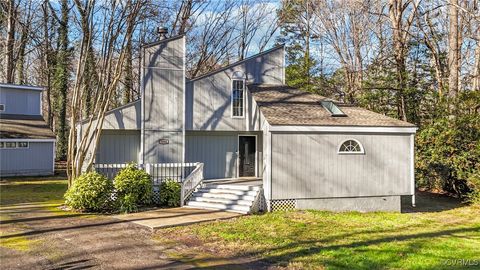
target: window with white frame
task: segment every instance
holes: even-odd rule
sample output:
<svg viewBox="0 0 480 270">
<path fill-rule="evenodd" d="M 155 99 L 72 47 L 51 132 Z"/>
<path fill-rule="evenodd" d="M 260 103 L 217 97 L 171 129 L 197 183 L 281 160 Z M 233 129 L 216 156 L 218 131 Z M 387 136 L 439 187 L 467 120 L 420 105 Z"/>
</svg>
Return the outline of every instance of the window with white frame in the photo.
<svg viewBox="0 0 480 270">
<path fill-rule="evenodd" d="M 4 143 L 5 147 L 6 148 L 16 148 L 16 142 L 6 142 Z"/>
<path fill-rule="evenodd" d="M 338 149 L 338 153 L 341 154 L 364 154 L 364 149 L 360 142 L 354 139 L 350 139 L 343 141 L 340 145 Z"/>
<path fill-rule="evenodd" d="M 29 142 L 14 142 L 9 141 L 5 142 L 0 142 L 0 149 L 6 149 L 4 148 L 11 149 L 24 149 L 29 148 Z"/>
<path fill-rule="evenodd" d="M 0 111 L 5 111 L 5 104 L 0 104 Z"/>
<path fill-rule="evenodd" d="M 17 142 L 17 148 L 27 148 L 29 147 L 29 143 L 27 142 Z"/>
<path fill-rule="evenodd" d="M 245 85 L 244 84 L 244 80 L 241 80 L 235 79 L 233 80 L 232 81 L 232 95 L 231 99 L 232 105 L 232 117 L 243 117 L 244 115 L 244 89 Z"/>
</svg>

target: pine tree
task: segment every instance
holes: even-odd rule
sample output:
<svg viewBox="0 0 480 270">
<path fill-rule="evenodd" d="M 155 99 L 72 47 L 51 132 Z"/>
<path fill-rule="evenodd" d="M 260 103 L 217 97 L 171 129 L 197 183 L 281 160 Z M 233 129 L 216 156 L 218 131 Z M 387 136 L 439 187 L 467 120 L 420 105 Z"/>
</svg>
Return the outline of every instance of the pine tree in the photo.
<svg viewBox="0 0 480 270">
<path fill-rule="evenodd" d="M 281 25 L 281 34 L 277 41 L 286 44 L 286 60 L 288 65 L 286 68 L 286 81 L 288 85 L 310 91 L 316 91 L 313 82 L 317 63 L 310 54 L 311 32 L 311 4 L 309 1 L 298 0 L 294 1 L 286 1 L 279 12 L 279 17 Z"/>
</svg>

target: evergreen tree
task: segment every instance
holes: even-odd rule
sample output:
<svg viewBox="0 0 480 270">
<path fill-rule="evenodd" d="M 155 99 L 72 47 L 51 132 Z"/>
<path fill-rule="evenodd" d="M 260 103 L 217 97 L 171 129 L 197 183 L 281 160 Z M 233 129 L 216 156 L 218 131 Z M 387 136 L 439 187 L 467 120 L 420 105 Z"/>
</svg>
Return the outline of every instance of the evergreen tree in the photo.
<svg viewBox="0 0 480 270">
<path fill-rule="evenodd" d="M 286 72 L 286 83 L 291 86 L 303 89 L 309 91 L 316 91 L 313 81 L 316 73 L 315 70 L 317 63 L 310 54 L 311 32 L 311 16 L 312 5 L 309 1 L 298 0 L 285 2 L 279 12 L 279 20 L 281 24 L 281 29 L 280 36 L 276 41 L 286 44 L 286 59 L 287 63 Z"/>
<path fill-rule="evenodd" d="M 56 116 L 56 121 L 57 147 L 56 152 L 57 159 L 66 159 L 68 129 L 67 118 L 67 96 L 69 84 L 69 50 L 68 27 L 69 8 L 67 0 L 62 0 L 60 4 L 61 6 L 61 17 L 59 18 L 57 59 L 54 78 L 54 108 Z"/>
</svg>

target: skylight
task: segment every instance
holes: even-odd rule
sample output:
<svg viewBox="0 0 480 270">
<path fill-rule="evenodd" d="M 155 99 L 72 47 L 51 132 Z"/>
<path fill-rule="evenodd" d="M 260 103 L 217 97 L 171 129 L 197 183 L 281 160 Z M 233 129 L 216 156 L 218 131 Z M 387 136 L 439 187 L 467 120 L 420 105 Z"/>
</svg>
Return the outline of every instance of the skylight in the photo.
<svg viewBox="0 0 480 270">
<path fill-rule="evenodd" d="M 330 116 L 338 117 L 342 117 L 347 116 L 343 111 L 339 109 L 337 105 L 336 105 L 331 101 L 321 101 L 321 105 L 332 115 Z"/>
</svg>

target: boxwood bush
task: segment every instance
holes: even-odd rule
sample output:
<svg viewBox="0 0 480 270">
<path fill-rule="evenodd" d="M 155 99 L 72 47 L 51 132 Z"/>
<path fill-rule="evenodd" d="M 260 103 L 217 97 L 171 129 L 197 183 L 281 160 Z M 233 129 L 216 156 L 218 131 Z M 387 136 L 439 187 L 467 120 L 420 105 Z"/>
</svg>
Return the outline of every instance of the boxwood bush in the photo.
<svg viewBox="0 0 480 270">
<path fill-rule="evenodd" d="M 65 204 L 76 210 L 99 212 L 109 210 L 111 205 L 112 199 L 111 195 L 112 195 L 113 186 L 112 181 L 102 175 L 95 172 L 90 172 L 80 176 L 74 180 L 72 185 L 65 194 Z"/>
<path fill-rule="evenodd" d="M 118 206 L 121 212 L 132 212 L 137 210 L 139 205 L 149 205 L 152 201 L 153 184 L 150 175 L 143 170 L 137 168 L 135 164 L 130 164 L 118 173 L 114 180 L 114 188 L 115 188 Z"/>
<path fill-rule="evenodd" d="M 181 186 L 180 183 L 170 179 L 168 179 L 160 184 L 160 201 L 161 205 L 171 207 L 176 207 L 180 205 L 180 201 L 181 197 L 180 194 L 181 190 Z"/>
</svg>

